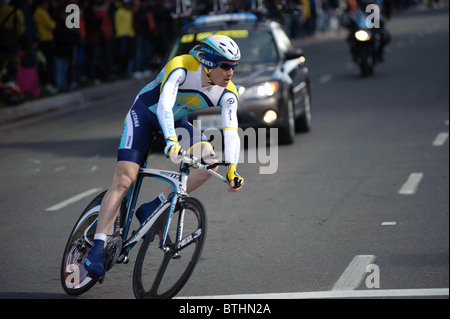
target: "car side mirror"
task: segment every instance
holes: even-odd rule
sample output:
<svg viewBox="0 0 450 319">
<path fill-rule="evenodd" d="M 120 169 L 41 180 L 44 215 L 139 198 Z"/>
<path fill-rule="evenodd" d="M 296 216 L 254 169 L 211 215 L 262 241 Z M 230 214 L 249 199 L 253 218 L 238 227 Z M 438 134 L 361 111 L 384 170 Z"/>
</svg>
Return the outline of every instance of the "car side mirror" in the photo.
<svg viewBox="0 0 450 319">
<path fill-rule="evenodd" d="M 287 51 L 285 55 L 285 60 L 290 60 L 297 59 L 305 56 L 302 49 L 295 49 L 293 50 Z"/>
</svg>

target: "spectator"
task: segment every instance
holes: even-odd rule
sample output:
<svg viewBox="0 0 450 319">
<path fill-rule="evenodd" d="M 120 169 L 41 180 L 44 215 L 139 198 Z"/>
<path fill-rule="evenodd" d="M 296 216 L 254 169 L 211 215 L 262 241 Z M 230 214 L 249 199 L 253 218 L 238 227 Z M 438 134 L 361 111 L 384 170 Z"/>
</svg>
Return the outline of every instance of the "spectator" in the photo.
<svg viewBox="0 0 450 319">
<path fill-rule="evenodd" d="M 155 32 L 156 36 L 154 39 L 155 43 L 155 48 L 154 52 L 157 56 L 157 59 L 161 62 L 166 53 L 169 48 L 174 36 L 172 20 L 170 9 L 168 8 L 169 4 L 166 2 L 156 4 L 152 11 L 155 18 L 156 26 Z"/>
<path fill-rule="evenodd" d="M 97 69 L 99 62 L 100 46 L 101 28 L 102 18 L 96 15 L 94 9 L 93 0 L 86 2 L 83 14 L 85 23 L 86 33 L 85 43 L 86 63 L 86 73 L 89 79 L 95 82 L 95 84 L 101 83 L 97 76 Z"/>
<path fill-rule="evenodd" d="M 25 30 L 23 34 L 19 39 L 19 48 L 20 64 L 16 80 L 16 84 L 20 87 L 23 92 L 36 96 L 40 96 L 40 90 L 39 79 L 37 71 L 37 63 L 36 48 L 39 42 L 39 36 L 37 27 L 32 12 L 32 4 L 33 0 L 17 0 L 24 15 L 25 25 Z"/>
<path fill-rule="evenodd" d="M 123 77 L 130 77 L 132 73 L 133 69 L 133 60 L 135 45 L 134 41 L 135 39 L 135 32 L 133 26 L 133 15 L 132 8 L 133 4 L 132 0 L 122 0 L 122 4 L 116 11 L 114 16 L 115 22 L 116 38 L 118 42 L 119 71 Z"/>
<path fill-rule="evenodd" d="M 137 8 L 135 15 L 135 23 L 134 23 L 136 31 L 135 70 L 135 75 L 138 79 L 143 76 L 150 76 L 149 65 L 152 53 L 152 35 L 156 27 L 155 21 L 152 13 L 149 6 L 149 0 L 143 0 L 141 3 L 139 8 Z"/>
<path fill-rule="evenodd" d="M 4 3 L 0 7 L 0 48 L 4 54 L 11 56 L 18 54 L 19 47 L 19 43 L 18 39 L 22 36 L 25 30 L 25 26 L 24 17 L 23 13 L 16 1 L 4 0 Z"/>
<path fill-rule="evenodd" d="M 80 7 L 80 28 L 78 29 L 79 35 L 78 43 L 74 49 L 73 58 L 71 66 L 71 75 L 72 79 L 70 87 L 72 89 L 78 87 L 80 83 L 85 82 L 87 79 L 85 72 L 86 59 L 85 52 L 85 46 L 86 32 L 85 21 L 83 11 Z"/>
<path fill-rule="evenodd" d="M 34 13 L 34 18 L 36 22 L 39 33 L 39 39 L 40 37 L 38 48 L 42 52 L 46 62 L 40 64 L 40 75 L 41 81 L 47 91 L 53 94 L 57 92 L 57 89 L 53 86 L 54 80 L 54 59 L 55 45 L 53 32 L 56 26 L 56 22 L 51 16 L 49 12 L 49 0 L 36 0 L 36 9 Z"/>
<path fill-rule="evenodd" d="M 111 0 L 96 0 L 96 4 L 95 8 L 96 16 L 101 19 L 100 34 L 100 63 L 99 67 L 101 71 L 101 75 L 107 78 L 111 77 L 114 58 L 114 28 L 113 21 L 109 13 L 110 4 Z"/>
<path fill-rule="evenodd" d="M 0 92 L 3 99 L 9 104 L 17 104 L 23 101 L 23 95 L 20 89 L 15 83 L 19 66 L 19 38 L 24 34 L 25 26 L 23 12 L 15 1 L 4 0 L 3 4 L 0 7 L 0 75 L 1 79 L 0 84 Z"/>
<path fill-rule="evenodd" d="M 55 81 L 57 89 L 64 91 L 68 90 L 68 79 L 69 67 L 72 60 L 73 52 L 74 48 L 78 42 L 79 36 L 77 29 L 73 29 L 67 28 L 66 23 L 67 14 L 64 6 L 60 8 L 59 13 L 56 19 L 56 27 L 54 31 L 55 47 Z"/>
</svg>

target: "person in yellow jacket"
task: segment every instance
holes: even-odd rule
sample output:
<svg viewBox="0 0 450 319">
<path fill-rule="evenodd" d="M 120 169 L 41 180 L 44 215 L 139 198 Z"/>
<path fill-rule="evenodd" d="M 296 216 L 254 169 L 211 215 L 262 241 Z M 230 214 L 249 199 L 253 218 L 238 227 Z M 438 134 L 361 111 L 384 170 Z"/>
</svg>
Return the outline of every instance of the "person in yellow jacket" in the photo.
<svg viewBox="0 0 450 319">
<path fill-rule="evenodd" d="M 45 89 L 51 93 L 56 93 L 57 89 L 53 86 L 54 82 L 54 55 L 55 49 L 54 36 L 53 32 L 56 26 L 56 22 L 50 15 L 48 9 L 50 0 L 37 0 L 36 3 L 37 6 L 33 16 L 37 26 L 39 35 L 39 42 L 38 49 L 42 52 L 45 57 L 45 65 L 40 64 L 40 79 Z"/>
<path fill-rule="evenodd" d="M 18 46 L 18 39 L 24 34 L 25 30 L 25 25 L 24 16 L 22 10 L 12 1 L 6 0 L 3 5 L 0 5 L 0 15 L 1 37 L 2 37 L 0 45 L 2 50 L 11 49 L 6 47 L 13 46 L 17 52 Z M 8 34 L 2 32 L 9 32 Z"/>
<path fill-rule="evenodd" d="M 133 62 L 135 44 L 134 43 L 135 33 L 133 25 L 133 4 L 132 0 L 122 0 L 120 5 L 116 11 L 114 17 L 115 23 L 116 37 L 118 42 L 119 56 L 119 65 L 120 71 L 122 76 L 127 77 L 131 77 L 133 70 Z"/>
<path fill-rule="evenodd" d="M 25 28 L 24 16 L 22 11 L 14 1 L 4 0 L 0 8 L 0 91 L 1 95 L 8 104 L 12 104 L 21 103 L 23 100 L 23 96 L 15 83 L 17 76 L 20 62 L 19 53 L 20 46 L 19 43 L 19 38 L 24 34 Z"/>
</svg>

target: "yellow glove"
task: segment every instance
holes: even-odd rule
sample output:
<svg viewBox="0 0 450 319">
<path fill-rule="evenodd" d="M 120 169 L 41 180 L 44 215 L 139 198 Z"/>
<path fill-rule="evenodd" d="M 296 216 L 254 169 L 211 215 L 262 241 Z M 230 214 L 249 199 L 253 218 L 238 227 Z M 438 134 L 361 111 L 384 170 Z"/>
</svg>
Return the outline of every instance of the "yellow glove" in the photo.
<svg viewBox="0 0 450 319">
<path fill-rule="evenodd" d="M 233 181 L 234 183 L 234 189 L 239 188 L 244 185 L 244 178 L 241 177 L 236 171 L 236 165 L 233 164 L 229 167 L 227 175 L 227 179 L 229 182 Z"/>
<path fill-rule="evenodd" d="M 165 156 L 171 159 L 173 163 L 178 163 L 179 161 L 178 157 L 182 149 L 180 145 L 179 146 L 178 141 L 176 137 L 170 137 L 166 139 L 166 146 L 164 150 Z"/>
</svg>

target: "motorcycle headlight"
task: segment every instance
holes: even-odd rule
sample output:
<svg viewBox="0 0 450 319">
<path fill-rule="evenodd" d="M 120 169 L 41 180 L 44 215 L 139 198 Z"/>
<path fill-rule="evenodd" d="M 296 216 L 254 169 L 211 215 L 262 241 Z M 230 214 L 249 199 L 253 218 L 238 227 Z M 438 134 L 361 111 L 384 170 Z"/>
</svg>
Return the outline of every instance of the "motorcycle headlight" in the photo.
<svg viewBox="0 0 450 319">
<path fill-rule="evenodd" d="M 270 81 L 272 82 L 267 82 L 256 85 L 249 88 L 245 90 L 245 98 L 262 98 L 269 97 L 275 94 L 279 89 L 279 83 L 276 81 Z"/>
<path fill-rule="evenodd" d="M 355 38 L 360 41 L 368 41 L 370 40 L 370 36 L 369 33 L 363 30 L 358 30 L 360 31 L 355 32 Z"/>
</svg>

